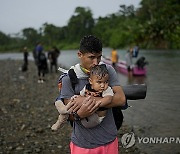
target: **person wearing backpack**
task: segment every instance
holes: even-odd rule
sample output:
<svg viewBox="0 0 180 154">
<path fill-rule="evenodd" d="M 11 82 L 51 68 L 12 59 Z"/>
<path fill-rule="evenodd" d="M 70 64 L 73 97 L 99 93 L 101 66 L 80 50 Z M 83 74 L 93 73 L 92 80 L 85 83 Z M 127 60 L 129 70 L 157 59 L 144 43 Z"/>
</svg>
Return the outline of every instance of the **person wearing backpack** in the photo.
<svg viewBox="0 0 180 154">
<path fill-rule="evenodd" d="M 111 103 L 112 99 L 112 97 L 114 94 L 111 87 L 109 85 L 108 87 L 108 82 L 109 76 L 108 71 L 105 64 L 100 64 L 102 65 L 95 65 L 95 66 L 91 68 L 89 78 L 89 83 L 85 85 L 83 89 L 80 91 L 80 95 L 83 96 L 87 97 L 90 96 L 98 97 L 102 97 L 103 98 L 99 100 L 99 106 L 100 108 L 92 115 L 81 120 L 82 125 L 87 128 L 92 128 L 96 126 L 102 122 L 106 114 L 106 109 L 100 107 Z M 62 127 L 65 122 L 67 122 L 68 118 L 69 118 L 69 114 L 67 110 L 67 106 L 66 106 L 62 103 L 56 103 L 56 107 L 58 110 L 60 114 L 57 121 L 51 128 L 53 130 L 57 130 L 57 129 Z M 74 70 L 80 65 L 78 64 L 74 66 Z M 75 98 L 76 96 L 77 95 L 73 96 Z"/>
<path fill-rule="evenodd" d="M 52 48 L 48 53 L 48 57 L 50 64 L 50 70 L 51 74 L 53 71 L 53 67 L 54 67 L 56 74 L 58 70 L 57 69 L 57 63 L 58 65 L 57 60 L 60 54 L 60 50 L 56 47 L 55 46 L 53 47 Z"/>
<path fill-rule="evenodd" d="M 112 102 L 102 107 L 108 108 L 107 109 L 106 115 L 103 120 L 100 124 L 92 128 L 85 128 L 81 123 L 81 119 L 88 117 L 93 114 L 98 110 L 99 106 L 99 101 L 102 97 L 92 97 L 94 96 L 89 97 L 79 96 L 73 99 L 71 97 L 79 94 L 80 90 L 88 83 L 89 74 L 89 70 L 96 65 L 98 65 L 101 59 L 102 53 L 102 44 L 100 40 L 94 36 L 90 35 L 88 36 L 84 36 L 81 41 L 79 50 L 77 54 L 80 61 L 79 70 L 83 77 L 79 78 L 77 75 L 78 81 L 76 85 L 75 83 L 75 88 L 72 87 L 72 82 L 69 75 L 62 78 L 62 85 L 59 96 L 56 103 L 63 101 L 65 105 L 68 104 L 67 110 L 71 113 L 71 120 L 73 120 L 73 128 L 71 137 L 70 148 L 71 154 L 87 153 L 88 154 L 105 154 L 109 153 L 118 154 L 118 149 L 117 128 L 113 116 L 112 107 L 124 106 L 126 101 L 124 93 L 122 89 L 118 80 L 116 72 L 112 66 L 106 65 L 109 75 L 109 85 L 112 89 L 114 94 L 112 100 Z"/>
<path fill-rule="evenodd" d="M 45 74 L 47 70 L 48 66 L 47 65 L 47 59 L 45 54 L 44 51 L 40 51 L 39 53 L 38 51 L 37 61 L 38 75 L 38 83 L 44 83 L 45 79 L 43 78 L 45 78 Z"/>
</svg>

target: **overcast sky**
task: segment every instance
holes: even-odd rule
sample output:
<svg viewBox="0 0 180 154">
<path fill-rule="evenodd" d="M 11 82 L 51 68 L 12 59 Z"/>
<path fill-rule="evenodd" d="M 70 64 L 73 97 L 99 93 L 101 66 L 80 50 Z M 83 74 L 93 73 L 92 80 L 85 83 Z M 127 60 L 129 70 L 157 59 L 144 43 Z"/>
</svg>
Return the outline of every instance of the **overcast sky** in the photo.
<svg viewBox="0 0 180 154">
<path fill-rule="evenodd" d="M 74 13 L 75 8 L 78 6 L 85 7 L 89 7 L 91 10 L 93 14 L 93 18 L 98 18 L 99 16 L 103 17 L 109 14 L 115 13 L 119 11 L 120 7 L 119 6 L 123 4 L 128 5 L 133 5 L 137 8 L 138 7 L 141 0 L 0 0 L 0 31 L 7 34 L 11 34 L 20 32 L 22 29 L 30 27 L 34 28 L 37 30 L 46 22 L 53 25 L 62 27 L 63 26 L 67 25 L 67 23 L 70 18 Z"/>
</svg>

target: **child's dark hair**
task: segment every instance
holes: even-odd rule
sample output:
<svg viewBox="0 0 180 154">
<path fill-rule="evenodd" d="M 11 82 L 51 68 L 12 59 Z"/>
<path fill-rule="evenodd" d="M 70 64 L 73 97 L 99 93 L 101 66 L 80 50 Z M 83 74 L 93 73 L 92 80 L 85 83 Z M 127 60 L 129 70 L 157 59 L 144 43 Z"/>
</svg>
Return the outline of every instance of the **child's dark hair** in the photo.
<svg viewBox="0 0 180 154">
<path fill-rule="evenodd" d="M 80 42 L 80 47 L 79 51 L 83 53 L 90 53 L 88 52 L 93 53 L 98 53 L 102 52 L 102 42 L 96 37 L 92 35 L 87 35 L 89 36 L 84 36 Z"/>
<path fill-rule="evenodd" d="M 108 75 L 108 71 L 105 64 L 100 64 L 102 65 L 95 65 L 95 66 L 91 68 L 90 72 L 90 76 L 94 75 L 98 75 L 101 79 L 102 78 Z"/>
</svg>

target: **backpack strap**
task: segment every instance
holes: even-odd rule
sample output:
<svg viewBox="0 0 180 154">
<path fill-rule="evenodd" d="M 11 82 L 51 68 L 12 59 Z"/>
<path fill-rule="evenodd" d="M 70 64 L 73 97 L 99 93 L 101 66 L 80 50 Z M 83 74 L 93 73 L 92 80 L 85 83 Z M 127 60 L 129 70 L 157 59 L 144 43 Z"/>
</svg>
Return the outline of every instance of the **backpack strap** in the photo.
<svg viewBox="0 0 180 154">
<path fill-rule="evenodd" d="M 73 89 L 75 92 L 75 86 L 78 82 L 78 79 L 76 74 L 74 70 L 75 69 L 70 69 L 68 72 L 68 73 L 71 83 Z"/>
<path fill-rule="evenodd" d="M 115 123 L 117 130 L 119 130 L 122 125 L 124 117 L 122 111 L 121 107 L 119 106 L 117 107 L 113 107 L 112 110 L 113 115 Z"/>
<path fill-rule="evenodd" d="M 67 73 L 63 73 L 62 76 L 61 74 L 58 80 L 58 90 L 60 91 L 62 87 L 62 78 L 68 75 Z"/>
</svg>

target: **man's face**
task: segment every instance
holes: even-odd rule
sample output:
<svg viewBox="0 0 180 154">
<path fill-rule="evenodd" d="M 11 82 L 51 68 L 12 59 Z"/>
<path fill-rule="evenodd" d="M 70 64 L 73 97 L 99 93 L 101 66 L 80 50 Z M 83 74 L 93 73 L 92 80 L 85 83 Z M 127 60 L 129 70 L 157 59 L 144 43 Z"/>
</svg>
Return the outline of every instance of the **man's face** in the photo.
<svg viewBox="0 0 180 154">
<path fill-rule="evenodd" d="M 88 70 L 91 70 L 89 69 L 96 65 L 98 65 L 101 60 L 102 52 L 98 53 L 84 53 L 84 54 L 79 51 L 78 52 L 78 58 L 79 56 L 81 66 Z"/>
</svg>

